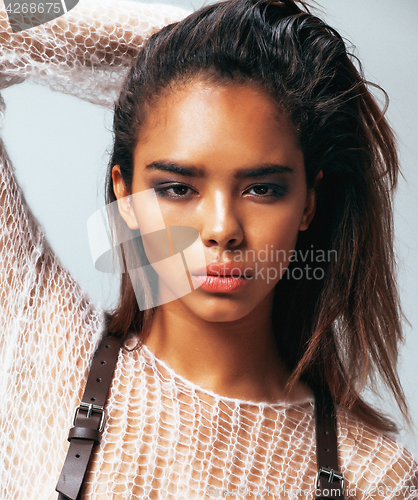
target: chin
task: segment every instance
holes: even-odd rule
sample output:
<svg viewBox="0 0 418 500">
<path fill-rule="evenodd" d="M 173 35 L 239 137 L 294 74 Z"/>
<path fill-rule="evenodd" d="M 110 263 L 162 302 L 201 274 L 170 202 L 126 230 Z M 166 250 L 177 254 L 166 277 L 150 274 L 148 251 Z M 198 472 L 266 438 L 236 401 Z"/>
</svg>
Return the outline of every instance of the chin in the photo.
<svg viewBox="0 0 418 500">
<path fill-rule="evenodd" d="M 214 323 L 225 322 L 232 322 L 237 321 L 241 319 L 246 316 L 246 312 L 241 314 L 237 313 L 231 313 L 231 311 L 217 311 L 212 314 L 207 314 L 207 311 L 203 314 L 199 315 L 201 319 L 210 322 Z"/>
<path fill-rule="evenodd" d="M 183 305 L 195 316 L 205 321 L 214 323 L 221 322 L 231 322 L 239 320 L 248 315 L 254 307 L 252 307 L 247 304 L 238 304 L 226 299 L 216 297 L 218 298 L 210 298 L 207 300 L 203 300 L 199 299 L 198 303 L 192 303 L 192 301 L 186 300 L 183 301 Z"/>
</svg>

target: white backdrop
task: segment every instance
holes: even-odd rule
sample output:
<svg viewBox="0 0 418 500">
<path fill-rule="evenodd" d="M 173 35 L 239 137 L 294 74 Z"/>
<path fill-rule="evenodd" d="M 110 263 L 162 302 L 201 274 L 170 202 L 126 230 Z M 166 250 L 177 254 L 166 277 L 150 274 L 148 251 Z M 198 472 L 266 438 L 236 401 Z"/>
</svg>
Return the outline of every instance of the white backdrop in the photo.
<svg viewBox="0 0 418 500">
<path fill-rule="evenodd" d="M 7 106 L 5 123 L 2 134 L 27 198 L 35 214 L 44 226 L 49 241 L 63 262 L 94 301 L 108 307 L 114 303 L 118 292 L 118 279 L 95 271 L 90 257 L 86 227 L 87 218 L 104 204 L 104 175 L 112 142 L 111 130 L 111 112 L 71 97 L 52 92 L 46 88 L 24 83 L 2 91 Z M 399 280 L 404 311 L 411 325 L 405 324 L 406 342 L 401 353 L 400 375 L 409 402 L 413 423 L 418 426 L 418 379 L 416 366 L 418 361 L 418 308 L 415 303 L 418 298 L 418 171 L 416 164 L 418 157 L 418 95 L 416 91 L 418 79 L 418 31 L 416 27 L 418 19 L 418 2 L 412 0 L 363 0 L 321 0 L 326 20 L 356 46 L 355 52 L 363 62 L 368 79 L 381 85 L 391 97 L 388 117 L 398 136 L 404 177 L 401 181 L 396 200 L 396 245 L 399 263 Z M 411 430 L 403 430 L 399 437 L 418 457 L 418 441 Z M 192 9 L 204 3 L 198 0 L 193 2 L 172 0 L 171 3 Z M 376 403 L 393 414 L 393 404 L 384 397 Z"/>
</svg>

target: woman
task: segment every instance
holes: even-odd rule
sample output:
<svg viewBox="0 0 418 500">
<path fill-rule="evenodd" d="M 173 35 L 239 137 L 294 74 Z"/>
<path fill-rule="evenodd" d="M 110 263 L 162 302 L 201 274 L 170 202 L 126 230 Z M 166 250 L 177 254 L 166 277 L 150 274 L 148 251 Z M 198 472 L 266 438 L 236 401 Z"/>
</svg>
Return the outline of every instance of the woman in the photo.
<svg viewBox="0 0 418 500">
<path fill-rule="evenodd" d="M 143 226 L 159 217 L 139 200 L 149 191 L 166 227 L 190 227 L 198 230 L 201 246 L 195 247 L 188 265 L 191 294 L 176 293 L 166 275 L 158 272 L 157 246 L 144 237 L 141 243 L 159 282 L 154 296 L 148 282 L 131 280 L 132 263 L 126 246 L 119 307 L 106 318 L 108 333 L 124 337 L 131 348 L 121 350 L 110 394 L 103 437 L 87 476 L 82 498 L 196 498 L 223 497 L 310 498 L 314 494 L 316 473 L 312 387 L 328 385 L 337 406 L 339 456 L 348 498 L 415 498 L 418 472 L 411 455 L 385 435 L 396 426 L 361 398 L 360 393 L 368 376 L 378 373 L 392 390 L 403 412 L 407 412 L 395 368 L 398 341 L 401 337 L 399 305 L 393 275 L 391 192 L 396 184 L 398 164 L 391 130 L 348 56 L 339 34 L 308 13 L 303 3 L 230 0 L 203 9 L 155 34 L 140 52 L 125 81 L 115 111 L 115 140 L 107 180 L 107 201 L 118 203 L 117 238 L 122 230 L 134 237 L 145 234 Z M 1 421 L 5 480 L 1 482 L 5 497 L 28 498 L 34 488 L 39 498 L 53 498 L 52 488 L 64 460 L 66 431 L 85 384 L 89 363 L 105 323 L 103 315 L 93 310 L 46 245 L 42 234 L 25 207 L 4 153 L 2 176 L 3 327 L 4 393 Z M 138 39 L 127 31 L 121 39 L 110 23 L 89 19 L 75 8 L 66 20 L 39 32 L 68 42 L 74 67 L 126 61 Z M 18 78 L 24 64 L 42 77 L 38 60 L 50 41 L 21 34 L 28 47 L 16 63 L 16 37 L 4 34 L 2 42 L 11 55 L 6 64 L 8 79 Z M 140 284 L 149 300 L 140 307 L 136 293 Z M 77 36 L 87 25 L 92 32 L 90 44 Z M 193 258 L 203 248 L 206 265 L 202 270 Z M 163 295 L 169 291 L 178 296 L 169 302 Z M 127 26 L 135 21 L 121 17 Z"/>
</svg>

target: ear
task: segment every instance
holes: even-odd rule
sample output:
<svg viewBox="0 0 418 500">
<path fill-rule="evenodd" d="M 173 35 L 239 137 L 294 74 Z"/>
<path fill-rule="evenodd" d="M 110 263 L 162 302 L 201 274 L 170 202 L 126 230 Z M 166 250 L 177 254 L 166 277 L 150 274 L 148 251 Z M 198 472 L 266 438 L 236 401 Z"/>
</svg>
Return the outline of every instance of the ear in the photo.
<svg viewBox="0 0 418 500">
<path fill-rule="evenodd" d="M 133 209 L 132 202 L 131 194 L 126 188 L 121 174 L 119 165 L 115 165 L 112 170 L 113 189 L 117 200 L 119 213 L 126 223 L 130 229 L 135 230 L 139 228 L 139 226 Z"/>
<path fill-rule="evenodd" d="M 317 174 L 314 185 L 308 192 L 307 195 L 307 199 L 300 227 L 301 231 L 307 230 L 315 214 L 316 208 L 316 190 L 319 183 L 323 176 L 323 172 L 322 170 Z"/>
</svg>

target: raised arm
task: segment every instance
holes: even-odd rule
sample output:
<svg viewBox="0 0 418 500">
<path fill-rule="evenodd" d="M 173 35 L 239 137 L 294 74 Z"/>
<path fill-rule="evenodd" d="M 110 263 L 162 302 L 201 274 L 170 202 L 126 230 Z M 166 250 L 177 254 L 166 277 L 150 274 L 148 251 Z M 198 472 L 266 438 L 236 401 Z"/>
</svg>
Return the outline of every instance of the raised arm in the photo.
<svg viewBox="0 0 418 500">
<path fill-rule="evenodd" d="M 122 76 L 144 42 L 151 34 L 165 25 L 178 20 L 188 13 L 178 7 L 104 0 L 81 0 L 71 11 L 55 20 L 19 33 L 13 33 L 9 24 L 3 1 L 0 0 L 0 88 L 25 79 L 30 79 L 38 83 L 47 85 L 54 89 L 80 97 L 96 104 L 111 105 L 117 93 Z"/>
<path fill-rule="evenodd" d="M 135 2 L 115 2 L 83 0 L 70 12 L 52 22 L 15 34 L 11 30 L 2 0 L 0 2 L 0 88 L 25 79 L 30 79 L 50 86 L 54 89 L 73 94 L 98 104 L 111 105 L 124 73 L 146 38 L 165 24 L 185 16 L 185 11 L 168 6 L 139 4 Z M 40 286 L 57 296 L 62 292 L 55 288 L 59 280 L 49 277 L 48 283 L 39 284 L 39 268 L 48 264 L 48 273 L 60 273 L 60 267 L 53 263 L 54 257 L 44 239 L 43 232 L 28 208 L 14 176 L 12 167 L 2 142 L 0 148 L 0 291 L 0 314 L 10 321 L 9 308 L 16 308 L 28 293 L 34 294 L 35 299 L 40 296 L 33 291 Z M 4 105 L 0 100 L 0 116 L 4 111 Z"/>
<path fill-rule="evenodd" d="M 54 491 L 67 446 L 66 437 L 74 409 L 82 392 L 90 360 L 104 325 L 103 313 L 92 306 L 75 281 L 62 266 L 45 239 L 43 230 L 32 214 L 16 181 L 13 168 L 0 139 L 0 470 L 0 498 L 24 499 L 29 498 L 56 498 Z M 63 17 L 45 25 L 16 34 L 11 33 L 2 3 L 0 10 L 0 88 L 28 79 L 83 98 L 98 104 L 111 105 L 124 72 L 146 37 L 164 24 L 179 18 L 184 13 L 169 7 L 125 3 L 85 2 L 81 0 L 79 5 Z M 0 115 L 5 111 L 0 97 Z"/>
</svg>

